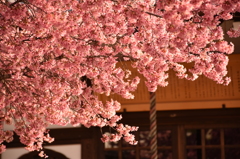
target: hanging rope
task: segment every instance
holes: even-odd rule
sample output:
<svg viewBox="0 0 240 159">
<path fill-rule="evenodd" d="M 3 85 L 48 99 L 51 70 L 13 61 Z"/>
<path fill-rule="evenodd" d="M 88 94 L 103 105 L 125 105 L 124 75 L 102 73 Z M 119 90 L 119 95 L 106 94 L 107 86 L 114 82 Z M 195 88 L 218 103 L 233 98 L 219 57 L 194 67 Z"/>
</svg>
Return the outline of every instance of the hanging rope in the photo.
<svg viewBox="0 0 240 159">
<path fill-rule="evenodd" d="M 156 111 L 156 96 L 155 92 L 150 92 L 150 140 L 151 138 L 150 147 L 151 155 L 151 159 L 157 159 L 157 128 Z"/>
</svg>

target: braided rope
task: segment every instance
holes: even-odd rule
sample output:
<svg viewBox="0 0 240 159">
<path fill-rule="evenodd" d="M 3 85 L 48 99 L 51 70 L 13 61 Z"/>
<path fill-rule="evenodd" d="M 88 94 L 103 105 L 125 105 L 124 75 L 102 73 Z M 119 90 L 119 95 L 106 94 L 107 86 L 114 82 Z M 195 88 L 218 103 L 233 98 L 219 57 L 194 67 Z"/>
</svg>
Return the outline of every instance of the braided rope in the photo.
<svg viewBox="0 0 240 159">
<path fill-rule="evenodd" d="M 151 140 L 150 144 L 151 158 L 152 159 L 157 159 L 157 128 L 156 111 L 156 96 L 155 92 L 150 92 L 150 136 Z"/>
</svg>

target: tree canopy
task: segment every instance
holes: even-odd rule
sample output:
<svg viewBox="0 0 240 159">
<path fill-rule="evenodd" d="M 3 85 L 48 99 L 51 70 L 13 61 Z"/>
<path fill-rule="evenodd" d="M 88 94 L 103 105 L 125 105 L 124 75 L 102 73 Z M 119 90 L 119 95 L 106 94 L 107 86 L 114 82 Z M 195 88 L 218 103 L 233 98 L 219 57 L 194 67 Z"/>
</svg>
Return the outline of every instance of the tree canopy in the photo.
<svg viewBox="0 0 240 159">
<path fill-rule="evenodd" d="M 4 142 L 11 142 L 13 138 L 13 132 L 3 130 L 3 123 L 14 124 L 14 132 L 20 137 L 20 141 L 25 144 L 28 151 L 41 150 L 43 142 L 53 142 L 46 127 L 51 124 L 61 125 L 63 126 L 69 123 L 74 126 L 81 124 L 87 127 L 96 126 L 100 127 L 109 126 L 117 132 L 110 135 L 103 134 L 102 141 L 117 141 L 123 138 L 132 145 L 137 143 L 130 131 L 136 131 L 137 127 L 125 125 L 117 122 L 122 118 L 115 113 L 122 107 L 118 101 L 100 101 L 97 94 L 106 94 L 104 95 L 116 94 L 128 99 L 134 98 L 132 93 L 136 90 L 140 77 L 132 77 L 129 69 L 117 64 L 126 61 L 131 61 L 131 66 L 145 77 L 145 83 L 150 92 L 155 92 L 158 86 L 167 86 L 168 71 L 171 69 L 175 71 L 177 76 L 182 79 L 193 80 L 197 79 L 199 75 L 203 75 L 221 84 L 227 85 L 231 80 L 227 75 L 228 54 L 233 53 L 234 45 L 224 40 L 224 33 L 220 22 L 233 18 L 234 13 L 240 12 L 240 0 L 234 0 L 107 0 L 0 0 L 0 117 L 2 122 L 0 132 L 1 152 L 5 151 Z M 233 37 L 239 37 L 240 29 L 236 30 L 232 29 L 227 33 Z M 185 68 L 184 63 L 192 63 L 192 68 Z"/>
</svg>

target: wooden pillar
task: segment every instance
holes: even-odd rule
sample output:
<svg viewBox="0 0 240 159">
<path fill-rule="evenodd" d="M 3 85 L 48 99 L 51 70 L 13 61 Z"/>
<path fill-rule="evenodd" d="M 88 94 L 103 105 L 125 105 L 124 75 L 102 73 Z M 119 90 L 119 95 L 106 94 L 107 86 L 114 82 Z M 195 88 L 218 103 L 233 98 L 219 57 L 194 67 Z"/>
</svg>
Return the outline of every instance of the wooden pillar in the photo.
<svg viewBox="0 0 240 159">
<path fill-rule="evenodd" d="M 155 92 L 150 92 L 150 136 L 151 140 L 150 144 L 151 158 L 152 159 L 157 159 L 157 150 L 158 152 L 157 145 L 157 127 L 156 110 L 156 96 Z"/>
</svg>

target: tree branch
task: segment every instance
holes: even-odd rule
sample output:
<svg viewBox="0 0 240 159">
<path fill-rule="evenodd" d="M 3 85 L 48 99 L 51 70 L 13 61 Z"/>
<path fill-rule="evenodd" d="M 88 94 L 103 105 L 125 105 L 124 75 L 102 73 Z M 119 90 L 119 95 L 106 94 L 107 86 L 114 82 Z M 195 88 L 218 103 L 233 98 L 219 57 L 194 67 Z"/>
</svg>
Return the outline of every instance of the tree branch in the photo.
<svg viewBox="0 0 240 159">
<path fill-rule="evenodd" d="M 158 17 L 158 18 L 162 18 L 162 16 L 152 13 L 148 12 L 144 12 L 150 15 Z"/>
</svg>

